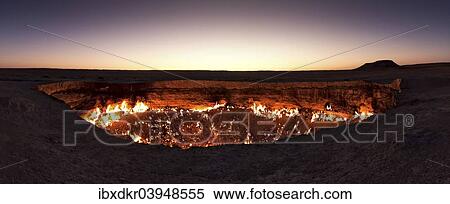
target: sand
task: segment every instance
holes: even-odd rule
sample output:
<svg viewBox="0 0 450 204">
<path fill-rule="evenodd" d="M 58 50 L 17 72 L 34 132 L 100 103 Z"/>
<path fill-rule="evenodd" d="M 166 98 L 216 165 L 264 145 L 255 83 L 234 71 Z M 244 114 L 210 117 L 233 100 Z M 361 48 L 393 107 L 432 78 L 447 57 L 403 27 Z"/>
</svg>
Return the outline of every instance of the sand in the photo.
<svg viewBox="0 0 450 204">
<path fill-rule="evenodd" d="M 62 127 L 62 112 L 68 108 L 65 104 L 36 90 L 36 85 L 60 81 L 73 80 L 118 82 L 143 82 L 178 79 L 176 77 L 157 71 L 101 71 L 34 69 L 0 69 L 0 183 L 450 183 L 450 63 L 404 66 L 392 69 L 353 71 L 331 71 L 295 72 L 270 80 L 276 82 L 358 80 L 366 80 L 379 82 L 402 78 L 402 90 L 397 107 L 388 111 L 388 118 L 398 113 L 413 114 L 415 119 L 414 127 L 406 129 L 405 142 L 393 142 L 362 144 L 352 142 L 343 144 L 328 140 L 321 144 L 298 144 L 228 145 L 205 148 L 193 148 L 186 150 L 168 147 L 136 144 L 120 147 L 107 146 L 100 143 L 91 134 L 78 138 L 76 147 L 63 146 Z M 174 73 L 193 79 L 214 80 L 255 81 L 278 73 L 270 72 L 216 72 L 182 71 Z M 101 134 L 102 138 L 112 142 L 121 140 Z"/>
</svg>

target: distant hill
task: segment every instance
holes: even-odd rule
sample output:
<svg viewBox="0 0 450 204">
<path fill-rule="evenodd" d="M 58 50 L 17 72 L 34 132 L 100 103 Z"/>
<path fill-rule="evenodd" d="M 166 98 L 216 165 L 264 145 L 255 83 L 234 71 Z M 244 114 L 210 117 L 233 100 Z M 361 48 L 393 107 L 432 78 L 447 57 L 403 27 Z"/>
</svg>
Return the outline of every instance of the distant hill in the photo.
<svg viewBox="0 0 450 204">
<path fill-rule="evenodd" d="M 355 69 L 356 70 L 372 71 L 383 70 L 387 70 L 399 68 L 401 66 L 390 60 L 380 60 L 370 63 L 366 63 L 363 65 Z"/>
</svg>

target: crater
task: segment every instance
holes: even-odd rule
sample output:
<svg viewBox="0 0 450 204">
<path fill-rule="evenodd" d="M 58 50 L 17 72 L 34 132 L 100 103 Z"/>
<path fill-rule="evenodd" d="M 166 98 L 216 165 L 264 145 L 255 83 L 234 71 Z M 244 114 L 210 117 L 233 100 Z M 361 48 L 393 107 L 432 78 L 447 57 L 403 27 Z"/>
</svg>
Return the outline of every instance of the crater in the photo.
<svg viewBox="0 0 450 204">
<path fill-rule="evenodd" d="M 268 83 L 252 84 L 248 82 L 214 81 L 189 81 L 181 80 L 144 83 L 110 83 L 75 81 L 68 81 L 39 85 L 37 89 L 65 103 L 73 110 L 82 110 L 80 117 L 116 136 L 133 138 L 137 143 L 152 144 L 159 144 L 184 148 L 194 147 L 203 147 L 227 144 L 242 144 L 271 143 L 285 137 L 307 135 L 314 128 L 326 125 L 338 126 L 347 123 L 357 123 L 377 113 L 382 113 L 396 105 L 397 96 L 400 91 L 400 78 L 388 83 L 378 83 L 362 81 Z"/>
</svg>

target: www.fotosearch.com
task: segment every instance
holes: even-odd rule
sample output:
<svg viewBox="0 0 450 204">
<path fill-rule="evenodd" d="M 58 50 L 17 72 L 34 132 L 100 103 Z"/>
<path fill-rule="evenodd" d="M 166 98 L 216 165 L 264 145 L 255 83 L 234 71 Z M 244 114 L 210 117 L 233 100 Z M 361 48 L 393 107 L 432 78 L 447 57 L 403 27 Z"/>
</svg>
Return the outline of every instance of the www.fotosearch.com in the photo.
<svg viewBox="0 0 450 204">
<path fill-rule="evenodd" d="M 131 188 L 123 188 L 120 190 L 111 190 L 103 188 L 98 188 L 98 199 L 103 200 L 133 200 L 137 199 L 158 200 L 200 200 L 204 199 L 225 200 L 253 200 L 251 199 L 260 200 L 258 199 L 267 200 L 322 200 L 320 199 L 330 200 L 334 199 L 339 200 L 352 200 L 352 192 L 347 190 L 339 190 L 331 191 L 327 190 L 322 192 L 317 190 L 314 188 L 307 190 L 299 190 L 295 189 L 291 190 L 270 190 L 255 188 L 251 188 L 247 190 L 219 190 L 201 189 L 171 188 L 137 188 L 139 189 Z"/>
</svg>

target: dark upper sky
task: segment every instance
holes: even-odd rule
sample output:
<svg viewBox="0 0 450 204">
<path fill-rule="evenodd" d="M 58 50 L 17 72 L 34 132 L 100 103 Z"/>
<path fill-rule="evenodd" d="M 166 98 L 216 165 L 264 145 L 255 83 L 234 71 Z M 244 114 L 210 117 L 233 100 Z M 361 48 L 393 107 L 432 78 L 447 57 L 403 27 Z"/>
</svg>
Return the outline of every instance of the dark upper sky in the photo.
<svg viewBox="0 0 450 204">
<path fill-rule="evenodd" d="M 450 61 L 450 1 L 383 1 L 305 1 L 275 0 L 271 1 L 259 0 L 219 1 L 207 0 L 203 1 L 183 0 L 178 1 L 164 0 L 159 1 L 145 0 L 122 1 L 110 0 L 70 0 L 64 1 L 32 0 L 26 1 L 13 0 L 0 2 L 0 67 L 42 67 L 146 69 L 141 66 L 119 58 L 60 39 L 26 26 L 31 25 L 78 41 L 93 47 L 161 69 L 287 70 L 387 37 L 427 25 L 428 27 L 412 32 L 313 64 L 301 69 L 329 69 L 350 68 L 366 62 L 381 59 L 392 59 L 401 64 L 446 61 Z"/>
</svg>

